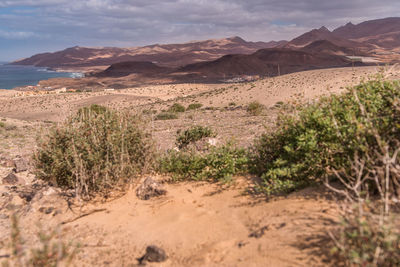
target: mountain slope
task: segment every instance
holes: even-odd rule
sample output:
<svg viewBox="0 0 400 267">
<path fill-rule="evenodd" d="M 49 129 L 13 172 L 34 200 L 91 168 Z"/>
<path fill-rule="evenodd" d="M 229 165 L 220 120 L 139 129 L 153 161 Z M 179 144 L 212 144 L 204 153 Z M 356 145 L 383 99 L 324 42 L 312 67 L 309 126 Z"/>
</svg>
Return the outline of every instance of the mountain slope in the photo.
<svg viewBox="0 0 400 267">
<path fill-rule="evenodd" d="M 277 48 L 271 49 L 262 49 L 250 55 L 226 55 L 214 61 L 191 64 L 178 69 L 177 73 L 186 73 L 188 77 L 198 76 L 199 79 L 216 79 L 237 77 L 243 75 L 276 76 L 276 75 L 289 73 L 306 70 L 330 67 L 348 66 L 351 62 L 344 57 L 335 55 L 321 54 L 313 54 L 305 51 Z"/>
<path fill-rule="evenodd" d="M 363 47 L 366 46 L 360 43 L 345 39 L 337 36 L 330 31 L 326 27 L 322 27 L 319 29 L 314 29 L 299 36 L 295 38 L 285 45 L 284 47 L 287 48 L 297 49 L 302 48 L 316 41 L 322 40 L 326 40 L 338 46 L 355 48 L 353 47 Z"/>
<path fill-rule="evenodd" d="M 400 18 L 386 18 L 384 19 L 380 19 L 367 21 L 356 25 L 352 24 L 351 22 L 345 25 L 334 30 L 332 33 L 336 36 L 340 38 L 345 38 L 360 42 L 367 43 L 380 46 L 380 47 L 392 49 L 400 46 Z"/>
<path fill-rule="evenodd" d="M 366 21 L 359 24 L 355 25 L 350 22 L 344 26 L 335 29 L 332 33 L 343 38 L 352 39 L 356 39 L 366 37 L 394 32 L 400 32 L 400 18 L 396 17 L 391 17 L 393 18 L 388 18 Z"/>
<path fill-rule="evenodd" d="M 271 48 L 284 42 L 271 42 L 267 43 L 261 42 L 248 42 L 238 37 L 233 37 L 224 39 L 185 43 L 186 44 L 173 44 L 161 45 L 157 44 L 143 47 L 129 48 L 117 48 L 113 47 L 99 48 L 74 47 L 52 53 L 47 53 L 35 55 L 29 58 L 17 61 L 12 64 L 21 65 L 31 65 L 44 67 L 61 68 L 87 67 L 100 66 L 107 66 L 115 63 L 129 61 L 143 61 L 154 62 L 162 66 L 175 67 L 197 62 L 204 61 L 213 60 L 227 54 L 249 54 L 263 48 Z"/>
<path fill-rule="evenodd" d="M 320 54 L 343 55 L 352 55 L 356 53 L 356 50 L 351 48 L 338 46 L 327 40 L 318 40 L 314 42 L 300 49 L 300 50 L 311 53 L 316 54 Z"/>
</svg>

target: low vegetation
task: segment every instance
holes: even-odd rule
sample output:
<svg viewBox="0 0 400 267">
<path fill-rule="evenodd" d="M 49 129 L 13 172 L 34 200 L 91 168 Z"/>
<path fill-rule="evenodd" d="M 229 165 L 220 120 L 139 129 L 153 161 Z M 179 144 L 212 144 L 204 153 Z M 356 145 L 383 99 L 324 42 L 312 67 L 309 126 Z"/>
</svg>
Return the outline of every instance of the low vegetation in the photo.
<svg viewBox="0 0 400 267">
<path fill-rule="evenodd" d="M 175 113 L 167 112 L 162 112 L 157 115 L 156 114 L 155 120 L 167 120 L 178 119 L 178 117 Z"/>
<path fill-rule="evenodd" d="M 191 103 L 193 104 L 189 104 L 186 110 L 195 110 L 201 108 L 203 105 L 199 103 Z"/>
<path fill-rule="evenodd" d="M 177 113 L 181 113 L 186 111 L 184 110 L 186 110 L 184 106 L 178 103 L 174 103 L 170 108 L 169 106 L 168 112 Z"/>
<path fill-rule="evenodd" d="M 341 208 L 341 222 L 329 233 L 334 245 L 331 258 L 337 266 L 400 266 L 400 255 L 399 204 L 396 200 L 400 198 L 400 167 L 399 163 L 400 141 L 400 86 L 398 82 L 390 82 L 379 79 L 367 82 L 348 90 L 345 94 L 322 99 L 315 103 L 300 109 L 296 115 L 281 117 L 275 131 L 263 135 L 257 140 L 249 155 L 251 159 L 251 170 L 262 177 L 264 191 L 268 193 L 289 192 L 315 182 L 324 182 L 328 188 L 344 197 Z"/>
<path fill-rule="evenodd" d="M 261 115 L 264 109 L 264 105 L 263 105 L 256 101 L 249 103 L 246 110 L 247 110 L 248 114 L 252 115 L 253 116 L 257 116 Z"/>
<path fill-rule="evenodd" d="M 196 125 L 198 126 L 193 126 L 190 128 L 182 132 L 178 131 L 177 133 L 178 135 L 176 139 L 176 144 L 180 150 L 181 149 L 186 148 L 189 144 L 200 140 L 207 137 L 214 137 L 217 135 L 208 127 L 207 127 Z"/>
<path fill-rule="evenodd" d="M 153 158 L 152 151 L 152 143 L 144 130 L 144 126 L 138 118 L 114 111 L 98 105 L 94 105 L 79 110 L 77 114 L 62 124 L 51 129 L 48 134 L 38 141 L 38 148 L 34 156 L 37 177 L 60 187 L 68 189 L 74 189 L 79 196 L 89 197 L 96 193 L 106 194 L 112 189 L 121 188 L 134 177 L 140 174 L 150 166 Z"/>
<path fill-rule="evenodd" d="M 207 153 L 200 153 L 194 150 L 184 151 L 169 151 L 165 156 L 161 158 L 159 165 L 159 170 L 164 173 L 168 173 L 176 180 L 204 180 L 225 182 L 230 181 L 233 175 L 244 173 L 247 171 L 248 158 L 247 155 L 246 150 L 236 147 L 231 144 L 227 144 L 219 147 L 212 147 Z"/>
<path fill-rule="evenodd" d="M 355 152 L 365 155 L 365 148 L 377 146 L 372 135 L 372 130 L 376 131 L 387 142 L 400 136 L 400 91 L 398 82 L 384 82 L 380 80 L 375 80 L 360 85 L 351 89 L 345 94 L 322 99 L 318 102 L 304 108 L 296 116 L 288 116 L 280 118 L 277 128 L 274 132 L 264 134 L 257 140 L 251 152 L 252 164 L 252 171 L 262 177 L 265 187 L 273 191 L 277 190 L 291 191 L 298 187 L 318 181 L 328 173 L 328 169 L 348 168 Z"/>
</svg>

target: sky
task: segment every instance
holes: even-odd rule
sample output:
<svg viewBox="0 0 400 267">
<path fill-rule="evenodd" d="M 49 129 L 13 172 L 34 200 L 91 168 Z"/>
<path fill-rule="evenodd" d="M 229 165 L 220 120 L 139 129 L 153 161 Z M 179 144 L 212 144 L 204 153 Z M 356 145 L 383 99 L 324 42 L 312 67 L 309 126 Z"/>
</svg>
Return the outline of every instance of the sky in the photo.
<svg viewBox="0 0 400 267">
<path fill-rule="evenodd" d="M 332 30 L 351 21 L 356 24 L 371 19 L 400 16 L 400 0 L 394 0 L 201 0 L 38 0 L 0 0 L 0 61 L 9 61 L 31 56 L 38 53 L 55 51 L 78 45 L 92 47 L 107 46 L 130 47 L 154 44 L 177 43 L 199 40 L 239 36 L 249 41 L 289 40 L 311 29 L 325 26 Z"/>
</svg>

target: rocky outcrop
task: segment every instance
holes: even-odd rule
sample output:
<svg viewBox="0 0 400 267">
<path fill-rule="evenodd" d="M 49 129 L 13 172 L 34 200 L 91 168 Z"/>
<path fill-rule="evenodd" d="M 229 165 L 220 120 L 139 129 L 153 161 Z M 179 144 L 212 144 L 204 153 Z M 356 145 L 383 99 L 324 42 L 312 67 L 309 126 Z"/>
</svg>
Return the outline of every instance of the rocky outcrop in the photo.
<svg viewBox="0 0 400 267">
<path fill-rule="evenodd" d="M 137 188 L 136 193 L 137 197 L 142 200 L 149 200 L 149 199 L 163 195 L 164 195 L 168 192 L 163 188 L 162 184 L 150 177 L 149 177 L 145 179 L 145 181 Z"/>
</svg>

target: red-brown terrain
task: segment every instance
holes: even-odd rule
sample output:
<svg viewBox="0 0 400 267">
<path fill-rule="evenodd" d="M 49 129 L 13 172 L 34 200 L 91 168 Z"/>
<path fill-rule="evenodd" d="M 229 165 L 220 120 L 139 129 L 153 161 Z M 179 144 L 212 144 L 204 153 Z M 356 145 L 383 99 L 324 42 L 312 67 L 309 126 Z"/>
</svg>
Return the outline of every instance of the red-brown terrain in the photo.
<svg viewBox="0 0 400 267">
<path fill-rule="evenodd" d="M 286 42 L 248 42 L 238 37 L 216 40 L 210 40 L 180 44 L 171 44 L 161 45 L 157 44 L 143 47 L 124 48 L 110 47 L 100 48 L 72 47 L 59 52 L 39 54 L 32 57 L 14 62 L 14 64 L 23 65 L 31 65 L 43 67 L 70 69 L 78 69 L 84 67 L 107 66 L 116 63 L 128 61 L 144 61 L 153 62 L 163 66 L 175 67 L 197 62 L 204 61 L 213 60 L 227 54 L 248 54 L 257 51 L 258 49 L 274 47 Z"/>
<path fill-rule="evenodd" d="M 261 76 L 274 76 L 307 70 L 331 67 L 342 67 L 351 65 L 351 61 L 341 56 L 322 54 L 314 54 L 302 51 L 278 48 L 262 49 L 250 55 L 228 55 L 214 61 L 193 64 L 180 68 L 178 72 L 188 73 L 192 76 L 196 75 L 198 79 L 210 80 L 223 78 L 234 78 L 242 75 Z"/>
<path fill-rule="evenodd" d="M 337 36 L 358 42 L 370 44 L 381 47 L 390 49 L 395 48 L 400 46 L 400 18 L 393 17 L 393 18 L 380 19 L 368 21 L 355 25 L 350 22 L 344 26 L 335 29 L 332 33 Z"/>
<path fill-rule="evenodd" d="M 350 23 L 331 31 L 325 27 L 312 30 L 288 42 L 284 41 L 276 42 L 248 42 L 238 37 L 216 40 L 211 40 L 181 44 L 155 45 L 133 48 L 93 48 L 75 47 L 53 53 L 48 53 L 36 55 L 30 58 L 14 62 L 14 64 L 31 65 L 60 69 L 81 70 L 87 72 L 87 77 L 82 79 L 60 79 L 43 83 L 48 87 L 56 88 L 61 86 L 83 90 L 97 88 L 124 88 L 146 84 L 156 84 L 191 82 L 207 82 L 238 81 L 249 80 L 307 70 L 358 65 L 377 64 L 392 64 L 400 61 L 400 18 L 388 18 L 364 22 L 357 25 Z"/>
</svg>

